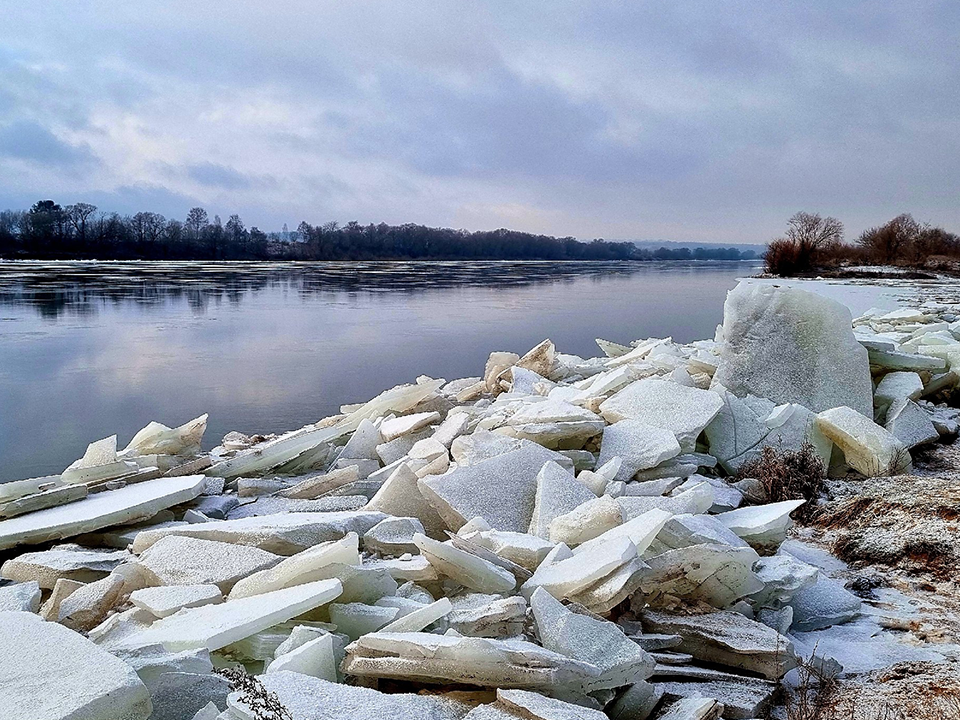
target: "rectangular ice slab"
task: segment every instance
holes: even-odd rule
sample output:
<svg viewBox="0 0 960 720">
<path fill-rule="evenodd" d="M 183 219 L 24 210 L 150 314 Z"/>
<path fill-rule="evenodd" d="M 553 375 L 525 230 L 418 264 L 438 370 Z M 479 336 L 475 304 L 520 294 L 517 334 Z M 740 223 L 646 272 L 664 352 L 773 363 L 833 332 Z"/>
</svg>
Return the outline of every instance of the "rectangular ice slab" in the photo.
<svg viewBox="0 0 960 720">
<path fill-rule="evenodd" d="M 351 531 L 361 535 L 388 517 L 384 513 L 360 511 L 349 512 L 285 513 L 263 516 L 254 516 L 240 519 L 175 526 L 143 531 L 136 536 L 132 551 L 139 554 L 164 537 L 172 535 L 198 538 L 251 546 L 282 555 L 293 555 L 317 544 L 340 539 Z"/>
<path fill-rule="evenodd" d="M 171 651 L 186 650 L 204 647 L 213 651 L 295 617 L 337 598 L 343 590 L 339 580 L 329 579 L 218 604 L 183 610 L 156 622 L 148 628 L 126 639 L 122 646 L 132 648 L 158 644 Z"/>
<path fill-rule="evenodd" d="M 202 492 L 206 478 L 200 475 L 171 478 L 161 478 L 91 495 L 82 500 L 67 505 L 50 508 L 0 522 L 0 550 L 23 544 L 35 544 L 73 536 L 118 524 L 134 522 L 152 517 L 161 510 L 194 499 Z"/>
<path fill-rule="evenodd" d="M 79 634 L 58 624 L 45 622 L 36 614 L 20 612 L 0 612 L 0 691 L 0 715 L 6 720 L 104 720 L 108 718 L 122 720 L 147 720 L 152 712 L 149 691 L 129 665 L 103 650 Z"/>
</svg>

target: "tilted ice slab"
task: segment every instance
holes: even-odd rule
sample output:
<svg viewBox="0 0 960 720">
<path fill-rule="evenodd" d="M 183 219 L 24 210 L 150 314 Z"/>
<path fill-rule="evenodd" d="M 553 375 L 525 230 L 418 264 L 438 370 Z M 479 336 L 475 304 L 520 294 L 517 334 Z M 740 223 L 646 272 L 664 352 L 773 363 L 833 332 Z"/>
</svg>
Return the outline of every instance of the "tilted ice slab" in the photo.
<svg viewBox="0 0 960 720">
<path fill-rule="evenodd" d="M 646 378 L 632 383 L 600 404 L 600 413 L 608 422 L 615 423 L 624 419 L 634 419 L 646 424 L 670 430 L 674 435 L 684 451 L 693 451 L 698 436 L 720 411 L 723 403 L 719 395 L 712 391 L 684 386 L 657 378 Z"/>
<path fill-rule="evenodd" d="M 601 466 L 617 457 L 622 460 L 616 475 L 617 480 L 629 481 L 637 471 L 653 468 L 680 454 L 681 448 L 673 431 L 633 419 L 623 419 L 607 427 L 604 431 L 597 463 Z"/>
<path fill-rule="evenodd" d="M 213 651 L 295 617 L 337 598 L 343 592 L 340 580 L 328 579 L 218 604 L 183 610 L 157 621 L 147 629 L 125 639 L 122 644 L 126 649 L 158 644 L 171 651 L 205 648 Z"/>
<path fill-rule="evenodd" d="M 872 414 L 873 404 L 872 386 L 867 352 L 853 336 L 851 312 L 839 303 L 806 291 L 742 283 L 728 293 L 725 304 L 720 353 L 721 361 L 713 380 L 738 396 L 753 394 L 780 403 L 796 403 L 817 412 L 845 405 L 866 415 Z"/>
<path fill-rule="evenodd" d="M 911 457 L 903 443 L 895 436 L 862 414 L 849 407 L 837 407 L 818 414 L 817 422 L 822 432 L 842 450 L 847 464 L 859 472 L 867 476 L 890 475 L 908 471 L 911 465 Z"/>
<path fill-rule="evenodd" d="M 281 555 L 292 555 L 321 543 L 340 539 L 351 531 L 361 535 L 389 516 L 381 512 L 348 511 L 344 512 L 286 513 L 263 516 L 254 516 L 235 520 L 217 521 L 145 530 L 137 534 L 133 546 L 134 553 L 139 554 L 164 537 L 171 535 L 193 537 L 256 547 Z"/>
<path fill-rule="evenodd" d="M 202 474 L 182 477 L 161 478 L 91 495 L 82 500 L 67 505 L 50 508 L 0 522 L 0 550 L 23 544 L 35 544 L 68 537 L 115 525 L 147 519 L 164 509 L 193 499 L 201 494 L 206 479 Z"/>
<path fill-rule="evenodd" d="M 0 712 L 5 720 L 145 720 L 151 715 L 150 695 L 146 687 L 129 665 L 98 647 L 81 635 L 59 624 L 45 622 L 36 614 L 20 612 L 0 612 L 0 647 L 3 651 L 0 661 Z"/>
<path fill-rule="evenodd" d="M 231 478 L 243 476 L 255 476 L 295 459 L 303 453 L 311 452 L 321 445 L 355 431 L 364 419 L 371 420 L 391 412 L 404 412 L 412 408 L 435 392 L 444 384 L 444 380 L 430 380 L 421 384 L 398 386 L 382 393 L 351 413 L 336 425 L 326 428 L 307 427 L 285 434 L 274 440 L 259 444 L 213 466 L 206 471 L 209 476 Z"/>
</svg>

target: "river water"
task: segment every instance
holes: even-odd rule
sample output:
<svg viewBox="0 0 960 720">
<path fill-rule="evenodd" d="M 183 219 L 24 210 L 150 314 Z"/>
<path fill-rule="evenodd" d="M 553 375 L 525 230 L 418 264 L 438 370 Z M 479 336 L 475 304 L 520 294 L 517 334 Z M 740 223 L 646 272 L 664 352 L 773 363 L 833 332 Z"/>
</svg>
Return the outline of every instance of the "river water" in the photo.
<svg viewBox="0 0 960 720">
<path fill-rule="evenodd" d="M 323 263 L 41 262 L 0 262 L 0 481 L 57 473 L 82 454 L 88 442 L 116 433 L 121 447 L 151 419 L 173 426 L 207 411 L 210 415 L 204 446 L 214 446 L 227 431 L 274 432 L 296 428 L 337 412 L 341 404 L 365 401 L 387 388 L 423 374 L 450 379 L 481 374 L 488 353 L 497 349 L 522 353 L 548 336 L 565 353 L 596 356 L 595 337 L 626 343 L 637 338 L 671 336 L 683 343 L 712 336 L 721 319 L 724 296 L 740 278 L 760 271 L 758 263 L 582 263 L 514 262 Z"/>
</svg>

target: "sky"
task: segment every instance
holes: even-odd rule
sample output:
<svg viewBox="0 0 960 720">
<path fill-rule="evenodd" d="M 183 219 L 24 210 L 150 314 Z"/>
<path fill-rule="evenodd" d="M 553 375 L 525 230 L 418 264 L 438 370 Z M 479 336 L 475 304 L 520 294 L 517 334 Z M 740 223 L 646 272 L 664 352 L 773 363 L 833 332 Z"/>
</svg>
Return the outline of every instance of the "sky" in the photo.
<svg viewBox="0 0 960 720">
<path fill-rule="evenodd" d="M 765 242 L 783 231 L 788 217 L 799 210 L 837 216 L 852 237 L 903 212 L 958 232 L 960 222 L 960 2 L 869 3 L 840 0 L 781 0 L 777 2 L 482 2 L 233 0 L 228 3 L 141 0 L 126 3 L 73 0 L 66 2 L 3 2 L 0 26 L 0 207 L 26 207 L 43 197 L 66 204 L 81 201 L 126 214 L 148 209 L 181 220 L 192 205 L 269 230 L 331 220 L 460 227 L 475 230 L 502 227 L 565 236 L 741 243 Z"/>
</svg>

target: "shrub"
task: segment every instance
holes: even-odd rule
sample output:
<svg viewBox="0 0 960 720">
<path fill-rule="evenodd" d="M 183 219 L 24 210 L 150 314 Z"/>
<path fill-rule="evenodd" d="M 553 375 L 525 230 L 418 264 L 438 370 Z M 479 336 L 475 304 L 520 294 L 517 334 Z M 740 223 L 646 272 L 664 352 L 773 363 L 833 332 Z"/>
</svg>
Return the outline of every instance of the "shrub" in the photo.
<svg viewBox="0 0 960 720">
<path fill-rule="evenodd" d="M 738 478 L 753 478 L 759 481 L 765 490 L 769 502 L 803 499 L 808 501 L 794 512 L 797 519 L 806 521 L 812 518 L 816 509 L 815 501 L 823 494 L 825 488 L 826 468 L 811 444 L 804 444 L 799 451 L 785 451 L 769 446 L 764 448 L 759 457 L 744 464 L 738 474 Z"/>
</svg>

